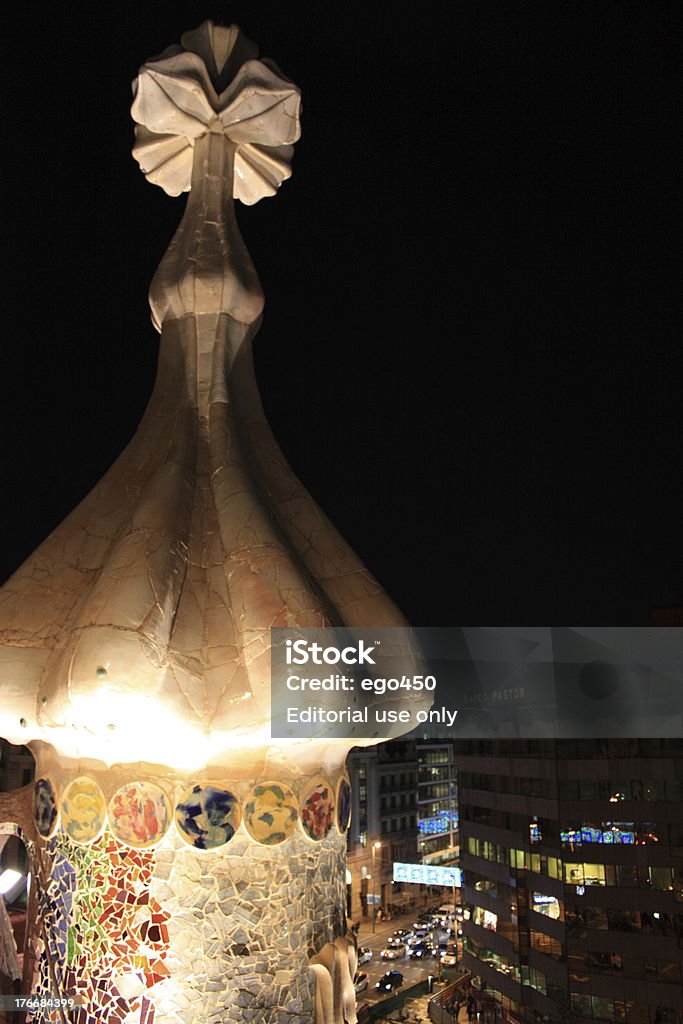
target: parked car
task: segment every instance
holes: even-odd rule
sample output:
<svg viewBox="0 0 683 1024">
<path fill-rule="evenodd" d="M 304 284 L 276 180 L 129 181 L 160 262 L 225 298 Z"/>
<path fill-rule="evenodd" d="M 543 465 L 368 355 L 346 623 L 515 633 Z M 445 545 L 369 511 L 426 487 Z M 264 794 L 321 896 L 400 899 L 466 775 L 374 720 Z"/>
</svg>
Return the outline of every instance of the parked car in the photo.
<svg viewBox="0 0 683 1024">
<path fill-rule="evenodd" d="M 380 958 L 383 960 L 392 960 L 402 958 L 405 954 L 405 947 L 402 943 L 400 946 L 388 946 L 380 952 Z"/>
<path fill-rule="evenodd" d="M 372 960 L 373 954 L 372 950 L 367 947 L 360 947 L 358 951 L 358 963 L 359 965 L 363 964 Z"/>
<path fill-rule="evenodd" d="M 358 972 L 354 980 L 354 986 L 356 995 L 359 995 L 368 988 L 369 980 L 366 972 Z"/>
<path fill-rule="evenodd" d="M 445 952 L 441 957 L 441 962 L 443 966 L 456 966 L 457 962 L 457 958 L 455 953 L 449 952 Z"/>
<path fill-rule="evenodd" d="M 401 987 L 403 983 L 403 977 L 402 973 L 396 970 L 392 970 L 386 972 L 380 980 L 375 985 L 376 990 L 383 991 L 390 991 Z"/>
</svg>

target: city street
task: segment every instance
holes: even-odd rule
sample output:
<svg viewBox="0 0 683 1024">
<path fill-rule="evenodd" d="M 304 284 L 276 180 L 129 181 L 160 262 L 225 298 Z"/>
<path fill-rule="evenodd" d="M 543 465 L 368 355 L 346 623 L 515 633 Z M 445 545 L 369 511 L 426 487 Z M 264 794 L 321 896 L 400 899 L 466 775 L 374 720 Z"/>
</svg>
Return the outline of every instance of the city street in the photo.
<svg viewBox="0 0 683 1024">
<path fill-rule="evenodd" d="M 359 1004 L 365 1000 L 374 1002 L 390 994 L 375 991 L 375 984 L 388 970 L 398 970 L 403 974 L 404 980 L 402 990 L 421 981 L 426 980 L 430 974 L 436 979 L 439 975 L 439 966 L 436 960 L 430 956 L 420 960 L 412 960 L 409 955 L 403 955 L 394 960 L 380 960 L 380 953 L 386 947 L 388 939 L 397 928 L 411 929 L 420 910 L 416 909 L 409 914 L 393 917 L 391 921 L 377 921 L 375 933 L 372 932 L 372 921 L 363 918 L 358 935 L 358 946 L 370 948 L 373 953 L 372 960 L 359 966 L 357 971 L 368 973 L 368 988 L 357 996 Z M 442 969 L 442 979 L 446 981 L 454 980 L 459 972 L 457 967 Z M 435 984 L 435 993 L 441 987 Z"/>
</svg>

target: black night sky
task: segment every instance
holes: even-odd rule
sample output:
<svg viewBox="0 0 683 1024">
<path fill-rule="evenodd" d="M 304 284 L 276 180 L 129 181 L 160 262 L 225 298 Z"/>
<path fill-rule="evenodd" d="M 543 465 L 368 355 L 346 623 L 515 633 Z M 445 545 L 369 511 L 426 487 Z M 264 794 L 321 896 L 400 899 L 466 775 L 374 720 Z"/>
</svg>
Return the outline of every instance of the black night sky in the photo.
<svg viewBox="0 0 683 1024">
<path fill-rule="evenodd" d="M 6 578 L 102 476 L 134 431 L 152 388 L 157 346 L 145 299 L 151 276 L 180 218 L 184 202 L 147 183 L 131 157 L 130 83 L 140 64 L 207 18 L 238 25 L 302 88 L 304 113 L 292 178 L 277 197 L 238 211 L 241 227 L 266 292 L 266 319 L 256 344 L 258 377 L 272 426 L 293 468 L 415 625 L 647 624 L 652 607 L 683 603 L 680 429 L 681 343 L 677 333 L 672 225 L 676 187 L 674 5 L 659 3 L 486 2 L 356 3 L 289 2 L 41 3 L 23 0 L 3 10 L 4 323 L 2 428 L 3 526 L 1 577 Z"/>
</svg>

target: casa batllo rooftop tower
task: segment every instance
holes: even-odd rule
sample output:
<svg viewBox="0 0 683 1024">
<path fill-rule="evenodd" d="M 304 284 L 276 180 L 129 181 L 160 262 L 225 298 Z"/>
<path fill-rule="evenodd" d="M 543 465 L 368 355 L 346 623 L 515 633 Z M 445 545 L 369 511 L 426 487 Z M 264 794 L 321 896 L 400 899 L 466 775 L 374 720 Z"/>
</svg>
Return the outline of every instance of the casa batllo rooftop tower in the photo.
<svg viewBox="0 0 683 1024">
<path fill-rule="evenodd" d="M 151 283 L 150 306 L 161 337 L 157 382 L 138 432 L 104 479 L 0 591 L 0 736 L 30 748 L 36 760 L 36 785 L 1 796 L 0 833 L 20 834 L 28 849 L 32 875 L 29 924 L 34 975 L 24 978 L 23 992 L 74 998 L 84 1007 L 67 1017 L 47 1005 L 33 1019 L 91 1024 L 202 1024 L 243 1020 L 269 1024 L 354 1024 L 356 950 L 345 923 L 345 838 L 351 803 L 344 756 L 360 738 L 276 741 L 270 738 L 270 627 L 399 626 L 405 621 L 293 475 L 277 447 L 264 417 L 253 371 L 251 345 L 265 305 L 261 287 L 235 220 L 235 199 L 249 205 L 274 194 L 287 177 L 299 128 L 299 91 L 239 30 L 206 23 L 142 67 L 134 86 L 135 156 L 146 178 L 173 196 L 190 192 L 182 221 Z"/>
</svg>

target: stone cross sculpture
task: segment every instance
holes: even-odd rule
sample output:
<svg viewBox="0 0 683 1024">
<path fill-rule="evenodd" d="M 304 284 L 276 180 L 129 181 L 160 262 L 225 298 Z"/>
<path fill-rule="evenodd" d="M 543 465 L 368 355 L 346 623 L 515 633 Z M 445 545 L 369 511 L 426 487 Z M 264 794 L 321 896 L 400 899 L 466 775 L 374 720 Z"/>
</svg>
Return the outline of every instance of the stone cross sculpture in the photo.
<svg viewBox="0 0 683 1024">
<path fill-rule="evenodd" d="M 30 962 L 38 963 L 32 990 L 49 1000 L 33 1019 L 90 1024 L 204 1024 L 242 1020 L 270 1024 L 354 1024 L 356 948 L 345 922 L 345 838 L 351 795 L 343 764 L 352 739 L 274 740 L 270 737 L 270 629 L 274 626 L 397 626 L 405 621 L 290 471 L 265 421 L 253 371 L 251 342 L 260 322 L 264 296 L 235 219 L 235 198 L 249 205 L 274 193 L 289 175 L 293 146 L 300 134 L 298 89 L 237 29 L 205 23 L 142 68 L 134 86 L 135 156 L 147 178 L 172 195 L 189 192 L 184 216 L 151 284 L 150 303 L 161 337 L 157 384 L 137 433 L 108 474 L 0 590 L 0 736 L 30 746 L 37 763 L 35 787 L 0 796 L 0 832 L 16 831 L 26 842 L 32 865 Z M 74 1015 L 50 1005 L 49 996 L 73 998 L 84 1007 Z"/>
</svg>

